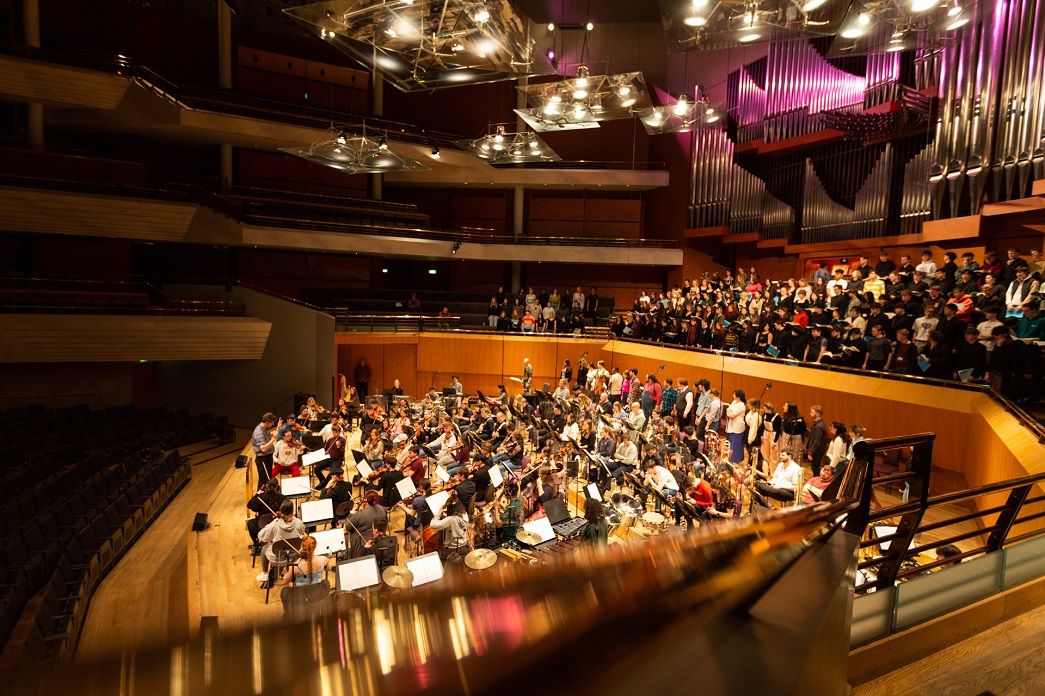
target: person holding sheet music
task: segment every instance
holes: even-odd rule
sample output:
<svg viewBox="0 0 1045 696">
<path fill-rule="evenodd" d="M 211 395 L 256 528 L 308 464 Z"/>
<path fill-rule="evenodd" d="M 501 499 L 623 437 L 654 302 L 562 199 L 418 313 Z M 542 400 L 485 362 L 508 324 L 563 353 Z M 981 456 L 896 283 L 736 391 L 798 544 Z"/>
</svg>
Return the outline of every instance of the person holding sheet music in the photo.
<svg viewBox="0 0 1045 696">
<path fill-rule="evenodd" d="M 270 566 L 280 561 L 281 555 L 278 549 L 273 547 L 276 542 L 286 539 L 296 539 L 304 536 L 305 530 L 303 522 L 294 515 L 294 503 L 289 500 L 284 500 L 279 507 L 278 514 L 272 522 L 259 531 L 258 537 L 259 541 L 265 543 L 262 561 L 263 572 L 255 578 L 261 583 L 268 579 Z"/>
<path fill-rule="evenodd" d="M 289 586 L 299 587 L 317 584 L 323 580 L 326 569 L 334 565 L 333 560 L 324 555 L 315 554 L 317 544 L 314 538 L 306 534 L 302 539 L 299 558 L 298 562 L 287 569 L 282 578 L 281 584 Z"/>
<path fill-rule="evenodd" d="M 282 434 L 282 439 L 275 446 L 275 459 L 272 468 L 271 474 L 273 478 L 277 477 L 285 471 L 289 471 L 292 476 L 296 477 L 300 475 L 300 466 L 298 457 L 303 447 L 299 440 L 295 439 L 293 431 L 285 429 Z"/>
</svg>

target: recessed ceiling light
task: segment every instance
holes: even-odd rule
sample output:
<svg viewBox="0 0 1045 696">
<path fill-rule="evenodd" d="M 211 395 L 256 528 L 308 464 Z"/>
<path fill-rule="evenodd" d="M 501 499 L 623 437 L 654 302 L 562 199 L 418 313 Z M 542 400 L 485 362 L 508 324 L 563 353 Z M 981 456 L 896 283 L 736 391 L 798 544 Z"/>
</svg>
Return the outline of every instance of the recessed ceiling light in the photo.
<svg viewBox="0 0 1045 696">
<path fill-rule="evenodd" d="M 699 15 L 695 15 L 693 16 L 689 16 L 684 19 L 683 22 L 686 26 L 697 27 L 704 26 L 708 20 L 704 17 Z"/>
<path fill-rule="evenodd" d="M 750 33 L 739 37 L 739 42 L 751 42 L 759 39 L 760 35 L 756 33 Z"/>
</svg>

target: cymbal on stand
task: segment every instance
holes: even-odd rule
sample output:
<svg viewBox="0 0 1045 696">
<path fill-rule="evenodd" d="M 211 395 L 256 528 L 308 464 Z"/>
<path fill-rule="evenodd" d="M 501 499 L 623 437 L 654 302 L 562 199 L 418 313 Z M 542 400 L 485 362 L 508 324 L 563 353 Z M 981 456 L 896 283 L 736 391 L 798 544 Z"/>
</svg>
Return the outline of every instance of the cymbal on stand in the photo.
<svg viewBox="0 0 1045 696">
<path fill-rule="evenodd" d="M 382 578 L 385 583 L 392 587 L 399 588 L 406 588 L 412 585 L 414 577 L 412 571 L 402 566 L 391 566 L 382 571 Z"/>
<path fill-rule="evenodd" d="M 493 566 L 497 561 L 497 554 L 489 549 L 480 548 L 482 549 L 476 549 L 468 553 L 465 558 L 465 565 L 470 568 L 477 570 L 481 570 Z"/>
<path fill-rule="evenodd" d="M 519 530 L 516 535 L 516 539 L 520 542 L 531 546 L 540 542 L 541 538 L 539 534 L 524 530 Z"/>
</svg>

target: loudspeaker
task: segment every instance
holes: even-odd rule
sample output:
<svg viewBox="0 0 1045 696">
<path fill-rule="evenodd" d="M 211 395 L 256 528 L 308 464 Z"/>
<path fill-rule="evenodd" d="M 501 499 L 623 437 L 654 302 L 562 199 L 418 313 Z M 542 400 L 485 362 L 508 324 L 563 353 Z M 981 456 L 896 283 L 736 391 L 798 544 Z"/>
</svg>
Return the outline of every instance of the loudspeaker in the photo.
<svg viewBox="0 0 1045 696">
<path fill-rule="evenodd" d="M 196 513 L 192 527 L 192 531 L 197 532 L 201 532 L 210 527 L 210 523 L 208 521 L 208 517 L 207 513 Z"/>
<path fill-rule="evenodd" d="M 247 455 L 241 455 L 236 458 L 235 463 L 235 468 L 243 468 L 247 466 L 249 461 Z"/>
</svg>

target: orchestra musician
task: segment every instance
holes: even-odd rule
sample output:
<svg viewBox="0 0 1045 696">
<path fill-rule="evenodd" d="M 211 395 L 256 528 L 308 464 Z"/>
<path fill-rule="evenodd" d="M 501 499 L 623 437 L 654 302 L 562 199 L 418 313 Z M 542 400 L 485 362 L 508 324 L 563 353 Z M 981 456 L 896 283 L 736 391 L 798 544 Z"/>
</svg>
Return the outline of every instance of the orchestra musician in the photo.
<svg viewBox="0 0 1045 696">
<path fill-rule="evenodd" d="M 277 422 L 277 416 L 271 412 L 267 412 L 261 417 L 261 421 L 254 429 L 251 440 L 259 482 L 263 482 L 270 478 L 275 446 L 279 438 L 278 433 L 269 432 L 276 428 L 281 428 L 283 423 L 281 419 Z"/>
<path fill-rule="evenodd" d="M 783 502 L 793 501 L 802 475 L 802 468 L 793 458 L 790 452 L 785 449 L 780 452 L 780 461 L 768 482 L 762 481 L 755 482 L 755 489 L 764 496 Z"/>
<path fill-rule="evenodd" d="M 314 538 L 306 534 L 302 539 L 298 561 L 286 570 L 280 583 L 284 585 L 298 587 L 316 584 L 322 581 L 326 570 L 336 564 L 335 560 L 320 554 L 315 554 L 317 544 Z"/>
<path fill-rule="evenodd" d="M 363 544 L 362 555 L 374 555 L 380 572 L 396 564 L 398 551 L 398 541 L 395 535 L 387 535 L 387 519 L 380 518 L 373 521 L 373 538 Z"/>
<path fill-rule="evenodd" d="M 379 495 L 376 491 L 368 491 L 365 495 L 362 503 L 359 509 L 346 519 L 346 528 L 350 534 L 349 544 L 352 558 L 357 558 L 362 555 L 365 542 L 372 536 L 373 524 L 378 519 L 387 519 L 387 512 L 378 505 Z M 367 535 L 365 539 L 362 535 Z"/>
<path fill-rule="evenodd" d="M 289 471 L 292 476 L 296 477 L 300 475 L 300 465 L 298 459 L 298 455 L 303 448 L 301 442 L 295 438 L 293 430 L 284 429 L 282 438 L 275 446 L 275 457 L 271 474 L 273 478 L 277 477 L 285 471 Z"/>
<path fill-rule="evenodd" d="M 309 396 L 306 403 L 306 407 L 308 410 L 308 415 L 311 420 L 316 420 L 322 413 L 327 413 L 327 409 L 317 403 L 314 396 Z"/>
<path fill-rule="evenodd" d="M 419 487 L 422 481 L 424 475 L 426 463 L 420 452 L 420 447 L 417 445 L 410 445 L 407 449 L 408 454 L 405 463 L 401 464 L 401 469 L 405 477 L 411 478 L 416 488 Z"/>
<path fill-rule="evenodd" d="M 328 482 L 328 476 L 323 473 L 335 466 L 343 467 L 346 445 L 346 439 L 341 433 L 341 426 L 334 424 L 331 429 L 331 437 L 324 443 L 324 448 L 327 458 L 321 462 L 317 462 L 313 467 L 313 471 L 317 478 L 315 489 L 320 491 L 324 489 Z"/>
<path fill-rule="evenodd" d="M 634 471 L 639 456 L 638 447 L 632 442 L 630 433 L 624 432 L 618 434 L 619 441 L 614 453 L 613 458 L 614 463 L 610 465 L 611 470 L 610 473 L 613 479 L 618 480 L 626 473 Z"/>
<path fill-rule="evenodd" d="M 344 480 L 344 470 L 341 465 L 336 464 L 331 467 L 329 472 L 330 476 L 326 485 L 320 493 L 320 499 L 324 499 L 328 498 L 332 500 L 335 511 L 343 504 L 351 501 L 353 497 L 353 492 L 351 484 Z"/>
<path fill-rule="evenodd" d="M 432 514 L 426 501 L 431 492 L 432 487 L 429 480 L 423 479 L 418 486 L 418 493 L 414 496 L 406 510 L 404 525 L 404 531 L 414 543 L 419 542 L 422 528 L 432 520 Z"/>
<path fill-rule="evenodd" d="M 301 538 L 305 533 L 304 523 L 294 515 L 294 503 L 289 500 L 284 500 L 279 507 L 278 513 L 273 520 L 264 528 L 259 531 L 258 538 L 259 542 L 265 543 L 264 551 L 262 555 L 262 573 L 257 576 L 258 582 L 264 582 L 268 580 L 271 566 L 279 562 L 281 556 L 272 546 L 277 540 Z"/>
<path fill-rule="evenodd" d="M 695 478 L 691 476 L 686 476 L 686 493 L 693 504 L 702 513 L 702 517 L 730 517 L 730 513 L 719 511 L 715 506 L 715 501 L 713 491 L 709 482 L 702 478 Z"/>
<path fill-rule="evenodd" d="M 278 510 L 285 499 L 280 490 L 280 484 L 278 479 L 270 478 L 261 485 L 257 494 L 248 501 L 247 508 L 256 515 L 247 522 L 247 529 L 252 541 L 251 551 L 252 555 L 258 555 L 260 551 L 258 536 L 260 530 L 259 517 L 268 514 L 276 515 Z"/>
<path fill-rule="evenodd" d="M 645 475 L 642 483 L 647 489 L 639 491 L 639 496 L 644 507 L 648 498 L 648 490 L 652 488 L 666 498 L 672 498 L 678 494 L 678 483 L 670 471 L 661 464 L 657 463 L 652 457 L 648 457 L 644 464 Z M 655 500 L 655 511 L 660 512 L 661 500 L 658 496 Z"/>
<path fill-rule="evenodd" d="M 492 457 L 492 462 L 505 467 L 514 471 L 522 467 L 523 448 L 521 438 L 513 424 L 507 424 L 507 435 Z"/>
<path fill-rule="evenodd" d="M 368 437 L 363 449 L 364 455 L 371 467 L 375 468 L 380 465 L 383 458 L 384 450 L 384 443 L 380 437 L 380 431 L 375 428 L 370 430 Z"/>
<path fill-rule="evenodd" d="M 498 533 L 498 538 L 503 540 L 514 539 L 516 534 L 519 530 L 522 518 L 522 506 L 519 497 L 519 486 L 515 481 L 509 480 L 503 483 L 503 495 L 497 501 L 493 514 Z"/>
<path fill-rule="evenodd" d="M 460 499 L 456 489 L 450 493 L 449 498 L 443 508 L 430 524 L 431 528 L 443 532 L 442 548 L 439 552 L 440 560 L 445 561 L 452 555 L 462 556 L 468 553 L 470 546 L 468 538 L 468 515 L 465 506 Z"/>
<path fill-rule="evenodd" d="M 594 498 L 586 498 L 584 506 L 584 517 L 587 523 L 581 534 L 581 542 L 597 546 L 605 546 L 608 542 L 608 524 L 603 504 Z"/>
</svg>

